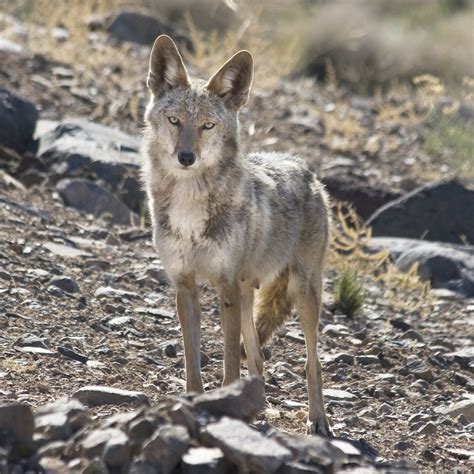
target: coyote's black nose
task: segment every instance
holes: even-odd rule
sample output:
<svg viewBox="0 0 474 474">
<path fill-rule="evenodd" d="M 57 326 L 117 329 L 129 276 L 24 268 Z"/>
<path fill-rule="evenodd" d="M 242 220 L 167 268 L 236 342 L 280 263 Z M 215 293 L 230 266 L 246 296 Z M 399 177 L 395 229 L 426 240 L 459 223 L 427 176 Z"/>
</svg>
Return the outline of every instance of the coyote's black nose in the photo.
<svg viewBox="0 0 474 474">
<path fill-rule="evenodd" d="M 190 166 L 194 163 L 196 158 L 194 153 L 192 152 L 183 151 L 178 153 L 178 162 L 184 166 Z"/>
</svg>

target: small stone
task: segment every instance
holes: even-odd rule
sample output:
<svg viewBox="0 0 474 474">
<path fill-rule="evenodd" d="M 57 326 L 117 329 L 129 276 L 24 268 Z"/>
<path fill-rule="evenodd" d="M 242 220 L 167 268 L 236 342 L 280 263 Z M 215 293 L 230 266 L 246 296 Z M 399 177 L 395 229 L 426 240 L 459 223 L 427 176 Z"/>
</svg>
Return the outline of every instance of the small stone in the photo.
<svg viewBox="0 0 474 474">
<path fill-rule="evenodd" d="M 412 325 L 411 325 L 400 318 L 392 318 L 394 319 L 390 319 L 390 323 L 394 328 L 399 329 L 403 331 L 407 331 L 412 328 Z"/>
<path fill-rule="evenodd" d="M 171 343 L 166 343 L 164 347 L 164 352 L 166 356 L 171 358 L 175 358 L 179 355 L 178 354 L 182 349 L 181 345 L 177 342 L 173 342 Z"/>
<path fill-rule="evenodd" d="M 41 458 L 40 465 L 42 469 L 41 472 L 44 472 L 48 474 L 60 474 L 68 472 L 68 468 L 64 461 L 56 457 L 45 456 Z"/>
<path fill-rule="evenodd" d="M 350 354 L 343 353 L 339 353 L 337 354 L 328 356 L 325 360 L 328 363 L 340 363 L 344 364 L 351 365 L 354 363 L 354 356 Z"/>
<path fill-rule="evenodd" d="M 350 334 L 350 332 L 347 326 L 340 324 L 328 324 L 323 328 L 322 333 L 322 334 L 327 336 L 330 337 L 338 337 L 345 336 Z"/>
<path fill-rule="evenodd" d="M 95 291 L 94 295 L 97 297 L 105 297 L 121 299 L 123 298 L 130 299 L 134 299 L 139 298 L 139 294 L 135 292 L 132 292 L 124 290 L 115 289 L 111 287 L 100 287 Z"/>
<path fill-rule="evenodd" d="M 80 291 L 77 282 L 73 279 L 69 277 L 63 276 L 58 276 L 51 279 L 49 283 L 50 285 L 60 289 L 65 292 L 71 294 L 77 293 Z"/>
<path fill-rule="evenodd" d="M 349 392 L 341 390 L 333 389 L 324 389 L 323 392 L 324 397 L 326 400 L 335 401 L 354 401 L 359 400 L 357 396 Z"/>
<path fill-rule="evenodd" d="M 360 365 L 379 365 L 381 364 L 380 360 L 377 356 L 371 355 L 360 355 L 355 358 L 357 363 Z"/>
<path fill-rule="evenodd" d="M 474 422 L 474 398 L 464 400 L 454 403 L 443 412 L 444 414 L 454 418 L 458 417 L 460 415 L 464 415 L 470 422 Z"/>
<path fill-rule="evenodd" d="M 422 335 L 416 331 L 412 329 L 409 329 L 403 334 L 401 338 L 403 339 L 407 339 L 414 340 L 421 342 L 424 342 L 424 339 Z"/>
<path fill-rule="evenodd" d="M 130 462 L 131 456 L 131 446 L 127 436 L 121 431 L 113 437 L 108 440 L 104 448 L 102 457 L 104 461 L 108 466 L 112 468 L 126 465 Z"/>
<path fill-rule="evenodd" d="M 80 401 L 87 406 L 97 406 L 110 404 L 113 405 L 119 405 L 129 403 L 144 403 L 149 404 L 148 398 L 145 393 L 140 392 L 124 390 L 112 387 L 102 386 L 87 386 L 77 390 L 72 396 L 74 398 Z"/>
<path fill-rule="evenodd" d="M 392 413 L 393 412 L 393 408 L 388 404 L 387 403 L 383 403 L 377 410 L 377 415 L 388 415 Z"/>
<path fill-rule="evenodd" d="M 184 453 L 189 449 L 191 441 L 187 430 L 185 427 L 177 425 L 164 425 L 157 430 L 151 439 L 144 444 L 143 449 L 143 455 L 145 460 L 149 463 L 160 467 L 163 472 L 168 473 L 174 469 L 180 461 Z"/>
<path fill-rule="evenodd" d="M 417 379 L 422 379 L 430 383 L 434 382 L 435 378 L 433 371 L 423 362 L 419 361 L 415 361 L 408 364 L 406 368 L 408 369 L 409 373 L 413 374 Z"/>
<path fill-rule="evenodd" d="M 218 422 L 209 424 L 201 430 L 201 441 L 208 446 L 214 446 L 220 448 L 228 459 L 239 466 L 239 469 L 245 472 L 257 472 L 261 474 L 273 473 L 278 470 L 283 463 L 292 457 L 291 452 L 277 442 L 264 436 L 251 428 L 245 423 L 239 420 L 223 417 Z"/>
<path fill-rule="evenodd" d="M 194 406 L 197 411 L 204 411 L 215 416 L 226 416 L 247 421 L 253 420 L 258 413 L 263 410 L 265 401 L 264 383 L 259 377 L 248 377 L 239 380 L 231 384 L 198 396 L 194 400 Z"/>
<path fill-rule="evenodd" d="M 428 422 L 428 423 L 422 426 L 416 431 L 418 435 L 431 435 L 436 433 L 437 432 L 437 428 L 435 424 L 432 422 Z"/>
<path fill-rule="evenodd" d="M 400 451 L 406 451 L 406 450 L 411 448 L 414 446 L 412 442 L 408 441 L 399 441 L 393 445 L 393 449 Z"/>
</svg>

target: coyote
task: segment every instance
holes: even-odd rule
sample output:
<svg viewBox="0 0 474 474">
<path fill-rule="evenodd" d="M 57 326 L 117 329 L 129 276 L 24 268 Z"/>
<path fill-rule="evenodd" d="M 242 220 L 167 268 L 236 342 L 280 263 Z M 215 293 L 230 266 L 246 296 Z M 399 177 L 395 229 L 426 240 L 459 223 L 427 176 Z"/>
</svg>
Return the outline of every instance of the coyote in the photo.
<svg viewBox="0 0 474 474">
<path fill-rule="evenodd" d="M 145 115 L 143 174 L 153 226 L 153 239 L 166 271 L 176 290 L 176 307 L 183 334 L 187 391 L 203 392 L 200 368 L 200 307 L 196 281 L 207 280 L 218 290 L 220 297 L 220 312 L 224 338 L 224 385 L 240 377 L 240 336 L 242 336 L 250 374 L 263 377 L 263 359 L 261 347 L 290 314 L 293 302 L 299 313 L 306 342 L 306 367 L 309 401 L 308 432 L 329 435 L 330 430 L 323 403 L 321 367 L 317 350 L 318 329 L 322 290 L 322 273 L 329 235 L 328 199 L 322 185 L 308 164 L 301 158 L 284 154 L 262 153 L 243 155 L 239 136 L 238 110 L 247 102 L 253 78 L 253 59 L 249 51 L 240 51 L 230 58 L 207 82 L 189 77 L 177 48 L 170 37 L 163 35 L 156 39 L 150 57 L 147 85 L 152 94 Z M 254 318 L 254 299 L 257 305 Z"/>
</svg>

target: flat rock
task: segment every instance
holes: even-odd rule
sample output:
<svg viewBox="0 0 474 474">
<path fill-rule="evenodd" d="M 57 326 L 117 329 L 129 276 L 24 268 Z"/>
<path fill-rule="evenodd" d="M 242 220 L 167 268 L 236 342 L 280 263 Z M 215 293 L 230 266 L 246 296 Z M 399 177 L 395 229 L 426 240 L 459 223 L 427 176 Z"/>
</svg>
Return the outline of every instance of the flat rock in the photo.
<svg viewBox="0 0 474 474">
<path fill-rule="evenodd" d="M 474 397 L 466 400 L 462 400 L 454 403 L 444 411 L 444 415 L 445 414 L 453 418 L 457 418 L 460 415 L 464 415 L 470 422 L 474 422 Z"/>
<path fill-rule="evenodd" d="M 343 390 L 331 389 L 324 389 L 323 392 L 324 397 L 326 400 L 339 401 L 352 401 L 359 400 L 357 396 L 349 392 Z"/>
<path fill-rule="evenodd" d="M 91 181 L 84 179 L 64 179 L 58 183 L 57 188 L 66 206 L 72 207 L 83 212 L 100 217 L 105 215 L 110 218 L 111 223 L 125 225 L 138 225 L 139 219 L 127 206 L 109 191 L 101 186 Z"/>
<path fill-rule="evenodd" d="M 239 420 L 224 417 L 217 422 L 207 425 L 201 432 L 200 436 L 204 444 L 220 448 L 228 459 L 237 464 L 242 471 L 257 472 L 263 474 L 276 472 L 285 461 L 292 459 L 291 451 L 272 439 L 267 438 L 260 433 L 252 429 L 245 423 Z"/>
<path fill-rule="evenodd" d="M 118 388 L 103 386 L 86 386 L 76 391 L 76 392 L 71 396 L 88 406 L 97 406 L 110 404 L 111 405 L 119 405 L 127 403 L 149 403 L 148 397 L 144 393 L 140 392 L 124 390 Z"/>
<path fill-rule="evenodd" d="M 49 283 L 51 285 L 61 289 L 67 293 L 74 294 L 80 292 L 79 287 L 76 281 L 72 278 L 64 276 L 59 276 L 51 279 Z"/>
<path fill-rule="evenodd" d="M 458 180 L 451 180 L 432 183 L 418 188 L 404 196 L 388 203 L 375 212 L 367 221 L 366 225 L 372 228 L 373 236 L 380 236 L 401 237 L 463 244 L 462 235 L 469 242 L 474 242 L 474 227 L 471 222 L 474 214 L 474 191 L 467 188 Z"/>
<path fill-rule="evenodd" d="M 265 402 L 264 382 L 259 377 L 248 377 L 239 380 L 227 386 L 222 387 L 205 394 L 199 395 L 194 399 L 194 408 L 208 413 L 215 416 L 226 416 L 247 421 L 253 420 L 258 413 L 263 410 Z"/>
<path fill-rule="evenodd" d="M 95 292 L 95 296 L 98 297 L 124 298 L 132 299 L 139 298 L 139 294 L 137 293 L 124 290 L 117 289 L 110 287 L 99 287 Z"/>
<path fill-rule="evenodd" d="M 470 297 L 474 297 L 474 246 L 452 244 L 441 242 L 427 242 L 423 240 L 400 238 L 373 238 L 370 243 L 369 250 L 376 251 L 383 249 L 388 249 L 398 268 L 403 271 L 408 271 L 414 264 L 418 264 L 418 274 L 422 279 L 430 282 L 433 288 L 447 289 Z"/>
<path fill-rule="evenodd" d="M 276 430 L 272 432 L 271 437 L 290 450 L 296 459 L 306 459 L 326 468 L 331 466 L 338 465 L 347 460 L 347 456 L 344 451 L 332 443 L 329 439 L 319 436 L 306 436 L 294 434 L 289 434 Z M 351 452 L 360 454 L 360 452 L 351 447 Z M 347 450 L 349 448 L 344 445 Z"/>
</svg>

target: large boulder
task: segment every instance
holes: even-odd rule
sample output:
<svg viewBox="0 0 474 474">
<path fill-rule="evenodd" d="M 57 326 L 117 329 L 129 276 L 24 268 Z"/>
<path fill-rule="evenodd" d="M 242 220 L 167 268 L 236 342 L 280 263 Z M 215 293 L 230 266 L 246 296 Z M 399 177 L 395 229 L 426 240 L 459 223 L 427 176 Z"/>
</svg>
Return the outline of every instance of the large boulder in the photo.
<svg viewBox="0 0 474 474">
<path fill-rule="evenodd" d="M 469 189 L 457 180 L 450 180 L 433 183 L 414 190 L 406 195 L 383 206 L 367 220 L 366 225 L 372 228 L 374 236 L 380 236 L 401 237 L 462 244 L 466 241 L 474 244 L 474 227 L 473 223 L 474 209 L 474 190 Z"/>
<path fill-rule="evenodd" d="M 37 147 L 37 143 L 33 138 L 38 118 L 38 113 L 36 108 L 33 103 L 23 98 L 4 88 L 0 87 L 0 145 L 14 150 L 20 153 L 28 151 L 36 152 Z"/>
<path fill-rule="evenodd" d="M 185 46 L 189 49 L 192 49 L 192 43 L 188 38 L 169 24 L 162 21 L 147 11 L 142 9 L 126 9 L 107 15 L 103 22 L 103 25 L 110 36 L 118 40 L 123 41 L 136 43 L 142 45 L 151 45 L 159 35 L 166 34 L 170 36 L 181 46 Z"/>
<path fill-rule="evenodd" d="M 331 198 L 351 204 L 354 208 L 359 216 L 365 219 L 372 215 L 378 209 L 389 202 L 399 198 L 401 196 L 400 192 L 389 189 L 381 186 L 377 187 L 371 186 L 359 180 L 346 176 L 339 176 L 335 175 L 322 178 L 324 184 L 331 197 Z"/>
<path fill-rule="evenodd" d="M 141 139 L 123 132 L 115 128 L 96 124 L 83 119 L 71 119 L 55 123 L 45 123 L 39 122 L 39 128 L 45 130 L 40 135 L 40 144 L 39 151 L 41 160 L 50 170 L 53 181 L 68 177 L 90 178 L 101 181 L 113 193 L 131 210 L 137 213 L 141 211 L 145 196 L 139 180 L 140 156 L 140 149 Z"/>
<path fill-rule="evenodd" d="M 445 288 L 470 297 L 474 297 L 474 246 L 467 246 L 451 244 L 440 242 L 428 242 L 414 239 L 394 238 L 373 238 L 371 242 L 371 248 L 376 251 L 385 248 L 389 250 L 398 268 L 403 271 L 408 271 L 416 262 L 418 266 L 418 272 L 422 279 L 429 281 L 434 288 Z"/>
</svg>

